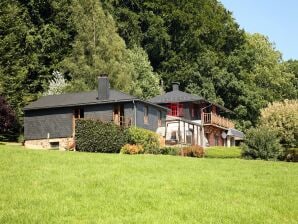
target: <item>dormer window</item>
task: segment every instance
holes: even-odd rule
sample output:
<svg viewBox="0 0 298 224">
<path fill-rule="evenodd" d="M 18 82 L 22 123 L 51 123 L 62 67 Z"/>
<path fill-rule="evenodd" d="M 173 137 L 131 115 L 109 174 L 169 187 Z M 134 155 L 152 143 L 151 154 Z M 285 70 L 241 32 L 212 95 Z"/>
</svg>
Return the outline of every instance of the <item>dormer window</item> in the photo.
<svg viewBox="0 0 298 224">
<path fill-rule="evenodd" d="M 181 103 L 170 103 L 172 104 L 168 104 L 167 107 L 171 110 L 168 113 L 168 115 L 173 116 L 179 117 L 183 117 L 184 113 L 183 112 L 183 104 Z"/>
</svg>

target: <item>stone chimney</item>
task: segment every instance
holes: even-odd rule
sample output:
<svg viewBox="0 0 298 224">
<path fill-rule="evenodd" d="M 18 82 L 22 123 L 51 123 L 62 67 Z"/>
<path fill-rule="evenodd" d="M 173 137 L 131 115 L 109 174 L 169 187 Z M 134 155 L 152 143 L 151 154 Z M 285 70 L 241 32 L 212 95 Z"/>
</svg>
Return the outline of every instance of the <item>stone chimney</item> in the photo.
<svg viewBox="0 0 298 224">
<path fill-rule="evenodd" d="M 180 83 L 178 82 L 172 82 L 172 90 L 174 91 L 178 91 L 179 89 L 179 87 Z"/>
<path fill-rule="evenodd" d="M 107 75 L 104 74 L 98 77 L 98 100 L 107 100 L 109 99 L 109 95 L 110 87 L 109 80 L 107 76 Z"/>
</svg>

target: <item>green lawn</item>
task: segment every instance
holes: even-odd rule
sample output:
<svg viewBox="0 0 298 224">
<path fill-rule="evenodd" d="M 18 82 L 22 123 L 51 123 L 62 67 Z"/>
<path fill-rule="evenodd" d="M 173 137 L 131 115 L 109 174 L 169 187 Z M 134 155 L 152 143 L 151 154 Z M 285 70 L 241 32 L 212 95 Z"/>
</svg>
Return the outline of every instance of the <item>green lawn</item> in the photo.
<svg viewBox="0 0 298 224">
<path fill-rule="evenodd" d="M 218 146 L 214 147 L 207 147 L 205 150 L 205 157 L 212 158 L 240 158 L 241 156 L 241 151 L 240 147 L 225 147 Z"/>
<path fill-rule="evenodd" d="M 136 156 L 109 154 L 100 154 L 35 150 L 25 150 L 18 146 L 0 146 L 0 223 L 170 223 L 298 223 L 298 163 L 251 161 L 236 159 L 214 159 L 204 158 L 200 159 L 171 156 L 140 155 Z"/>
</svg>

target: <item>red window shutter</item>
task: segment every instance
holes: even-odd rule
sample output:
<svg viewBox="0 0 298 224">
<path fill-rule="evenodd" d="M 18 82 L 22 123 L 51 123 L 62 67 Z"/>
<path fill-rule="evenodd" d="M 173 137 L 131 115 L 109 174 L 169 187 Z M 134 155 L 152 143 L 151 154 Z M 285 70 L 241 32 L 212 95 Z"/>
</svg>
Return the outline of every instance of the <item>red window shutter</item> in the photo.
<svg viewBox="0 0 298 224">
<path fill-rule="evenodd" d="M 184 104 L 181 103 L 177 104 L 178 109 L 177 107 L 178 111 L 177 109 L 177 116 L 183 117 L 182 116 L 184 115 L 183 111 L 184 113 L 183 109 L 183 105 Z"/>
</svg>

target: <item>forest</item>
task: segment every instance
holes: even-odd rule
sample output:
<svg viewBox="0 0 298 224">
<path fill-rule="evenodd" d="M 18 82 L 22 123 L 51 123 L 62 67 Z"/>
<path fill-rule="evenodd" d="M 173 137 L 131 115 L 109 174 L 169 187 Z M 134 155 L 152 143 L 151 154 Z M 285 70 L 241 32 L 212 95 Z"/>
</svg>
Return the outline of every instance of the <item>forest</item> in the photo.
<svg viewBox="0 0 298 224">
<path fill-rule="evenodd" d="M 92 90 L 96 88 L 97 78 L 100 74 L 108 74 L 112 87 L 145 99 L 159 94 L 170 89 L 173 81 L 180 82 L 182 90 L 199 95 L 234 111 L 230 118 L 234 120 L 241 131 L 257 125 L 262 109 L 272 102 L 298 98 L 298 60 L 283 60 L 282 54 L 267 37 L 259 33 L 251 34 L 240 28 L 230 12 L 218 0 L 182 0 L 178 1 L 144 0 L 1 0 L 0 5 L 0 101 L 2 105 L 1 110 L 11 115 L 0 123 L 0 130 L 8 130 L 9 125 L 13 124 L 10 133 L 22 133 L 23 107 L 43 95 Z M 15 122 L 12 113 L 16 118 Z"/>
</svg>

